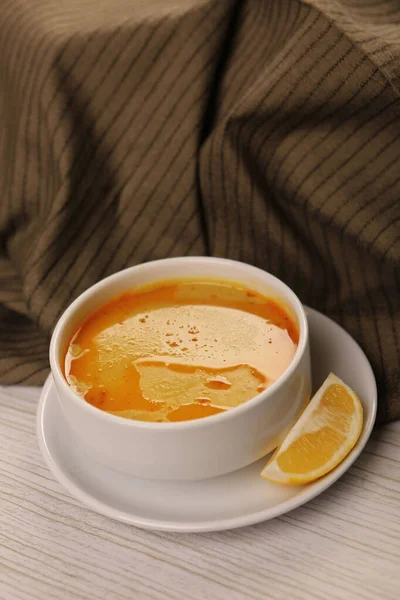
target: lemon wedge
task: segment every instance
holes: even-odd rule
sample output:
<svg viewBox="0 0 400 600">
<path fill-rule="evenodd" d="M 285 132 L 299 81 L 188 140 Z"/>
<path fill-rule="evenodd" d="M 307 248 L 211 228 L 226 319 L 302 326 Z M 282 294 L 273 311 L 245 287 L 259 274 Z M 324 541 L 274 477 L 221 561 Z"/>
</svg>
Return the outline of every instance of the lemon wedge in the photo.
<svg viewBox="0 0 400 600">
<path fill-rule="evenodd" d="M 298 485 L 308 483 L 321 477 L 336 467 L 348 454 L 355 445 L 361 433 L 363 421 L 363 408 L 358 396 L 338 377 L 331 373 L 314 396 L 279 448 L 275 452 L 262 471 L 260 475 L 267 480 L 288 485 Z"/>
</svg>

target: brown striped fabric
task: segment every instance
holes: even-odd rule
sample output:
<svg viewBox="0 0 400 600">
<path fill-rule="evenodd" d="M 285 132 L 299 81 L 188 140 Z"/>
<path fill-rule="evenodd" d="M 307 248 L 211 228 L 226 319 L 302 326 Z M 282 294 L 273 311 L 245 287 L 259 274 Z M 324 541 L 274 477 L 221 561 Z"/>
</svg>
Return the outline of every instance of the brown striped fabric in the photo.
<svg viewBox="0 0 400 600">
<path fill-rule="evenodd" d="M 0 0 L 0 383 L 42 384 L 48 370 L 47 349 L 52 328 L 65 306 L 94 282 L 126 266 L 166 256 L 209 254 L 243 260 L 273 272 L 292 286 L 304 302 L 330 315 L 355 337 L 370 357 L 379 384 L 379 422 L 400 417 L 399 355 L 400 351 L 400 1 L 394 0 L 111 0 Z"/>
</svg>

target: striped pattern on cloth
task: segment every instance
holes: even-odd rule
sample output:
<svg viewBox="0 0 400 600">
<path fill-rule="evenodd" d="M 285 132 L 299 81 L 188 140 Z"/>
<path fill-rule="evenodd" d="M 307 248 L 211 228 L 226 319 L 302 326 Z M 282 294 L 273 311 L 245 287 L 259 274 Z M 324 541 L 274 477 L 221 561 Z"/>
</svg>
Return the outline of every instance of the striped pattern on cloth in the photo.
<svg viewBox="0 0 400 600">
<path fill-rule="evenodd" d="M 370 358 L 379 384 L 379 423 L 400 417 L 400 203 L 400 3 L 396 0 L 307 0 L 35 0 L 0 0 L 0 383 L 42 384 L 48 370 L 48 342 L 54 323 L 69 303 L 94 282 L 126 266 L 168 256 L 209 254 L 246 261 L 274 273 L 293 287 L 303 301 L 329 315 L 354 336 Z"/>
</svg>

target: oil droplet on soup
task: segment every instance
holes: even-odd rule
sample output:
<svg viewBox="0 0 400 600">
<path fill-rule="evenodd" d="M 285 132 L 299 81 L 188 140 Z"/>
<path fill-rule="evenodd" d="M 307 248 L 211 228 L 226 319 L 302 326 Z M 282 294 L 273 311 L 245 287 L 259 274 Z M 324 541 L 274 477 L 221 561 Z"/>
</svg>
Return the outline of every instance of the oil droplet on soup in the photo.
<svg viewBox="0 0 400 600">
<path fill-rule="evenodd" d="M 286 370 L 294 355 L 298 342 L 298 328 L 293 319 L 278 302 L 234 283 L 220 281 L 178 280 L 162 282 L 121 295 L 89 316 L 72 337 L 66 351 L 64 369 L 68 384 L 88 402 L 98 408 L 127 418 L 158 422 L 190 420 L 213 415 L 242 404 L 264 390 Z"/>
</svg>

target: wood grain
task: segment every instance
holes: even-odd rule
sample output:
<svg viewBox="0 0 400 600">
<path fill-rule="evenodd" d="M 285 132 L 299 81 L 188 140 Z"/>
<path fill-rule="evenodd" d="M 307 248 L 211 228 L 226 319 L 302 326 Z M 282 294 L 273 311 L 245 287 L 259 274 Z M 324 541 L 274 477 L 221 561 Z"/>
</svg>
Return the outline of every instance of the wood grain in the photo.
<svg viewBox="0 0 400 600">
<path fill-rule="evenodd" d="M 242 600 L 246 599 L 345 600 L 394 600 L 399 597 L 400 581 L 400 422 L 377 430 L 356 464 L 336 485 L 309 504 L 282 517 L 259 525 L 229 532 L 210 534 L 178 534 L 146 532 L 111 520 L 89 511 L 62 489 L 49 472 L 39 452 L 35 435 L 35 413 L 40 390 L 36 388 L 11 387 L 0 390 L 0 600 L 192 600 Z"/>
</svg>

